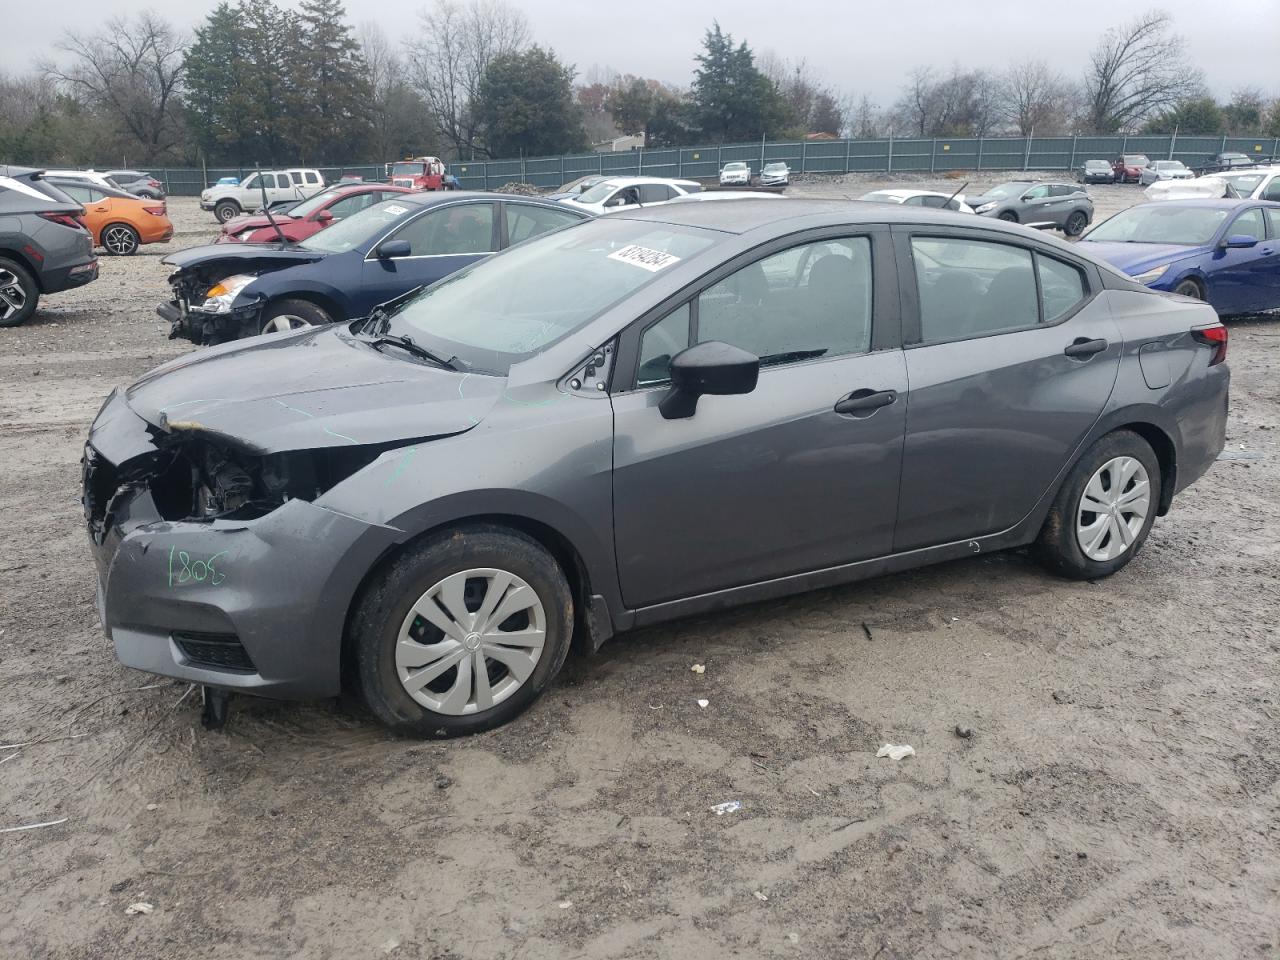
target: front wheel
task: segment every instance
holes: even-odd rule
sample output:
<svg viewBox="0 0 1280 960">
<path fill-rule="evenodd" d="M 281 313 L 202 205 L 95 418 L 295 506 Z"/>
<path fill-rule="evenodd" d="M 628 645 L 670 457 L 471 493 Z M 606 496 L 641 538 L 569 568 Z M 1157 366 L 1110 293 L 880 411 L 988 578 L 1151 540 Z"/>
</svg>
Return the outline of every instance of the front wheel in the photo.
<svg viewBox="0 0 1280 960">
<path fill-rule="evenodd" d="M 1176 294 L 1199 300 L 1205 300 L 1205 295 L 1199 284 L 1193 279 L 1188 278 L 1181 281 L 1175 288 L 1173 292 Z"/>
<path fill-rule="evenodd" d="M 1068 218 L 1064 226 L 1064 234 L 1069 237 L 1077 237 L 1081 235 L 1088 223 L 1088 219 L 1085 213 L 1081 211 L 1075 211 Z"/>
<path fill-rule="evenodd" d="M 262 316 L 260 334 L 286 332 L 312 326 L 329 324 L 335 319 L 326 311 L 312 302 L 300 300 L 282 300 L 268 307 Z"/>
<path fill-rule="evenodd" d="M 360 687 L 368 706 L 383 723 L 397 732 L 424 737 L 445 737 L 476 733 L 508 722 L 532 704 L 560 668 L 568 652 L 574 616 L 570 588 L 556 560 L 537 542 L 513 529 L 477 525 L 446 532 L 410 547 L 379 575 L 359 603 L 351 625 Z"/>
<path fill-rule="evenodd" d="M 1019 222 L 1017 214 L 1012 211 L 1005 211 L 999 215 L 998 219 L 1002 221 L 1015 223 Z"/>
<path fill-rule="evenodd" d="M 241 207 L 234 201 L 222 201 L 217 204 L 214 209 L 214 213 L 216 220 L 220 223 L 225 223 L 242 213 Z"/>
<path fill-rule="evenodd" d="M 1040 560 L 1052 571 L 1071 579 L 1095 579 L 1111 575 L 1127 564 L 1141 549 L 1155 520 L 1161 492 L 1161 475 L 1157 458 L 1145 439 L 1129 431 L 1117 431 L 1100 438 L 1077 462 L 1069 473 L 1047 517 L 1035 547 Z"/>
</svg>

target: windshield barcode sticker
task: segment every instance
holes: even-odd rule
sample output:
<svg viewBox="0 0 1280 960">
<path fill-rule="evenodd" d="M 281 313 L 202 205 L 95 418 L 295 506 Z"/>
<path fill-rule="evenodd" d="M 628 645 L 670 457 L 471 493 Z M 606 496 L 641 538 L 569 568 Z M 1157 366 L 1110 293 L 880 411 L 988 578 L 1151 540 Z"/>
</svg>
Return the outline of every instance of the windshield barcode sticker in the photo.
<svg viewBox="0 0 1280 960">
<path fill-rule="evenodd" d="M 397 205 L 389 205 L 383 208 L 385 212 L 395 215 L 399 215 L 407 212 L 407 208 Z"/>
<path fill-rule="evenodd" d="M 622 248 L 608 255 L 609 259 L 631 264 L 655 273 L 677 262 L 682 258 L 660 251 L 633 244 Z"/>
</svg>

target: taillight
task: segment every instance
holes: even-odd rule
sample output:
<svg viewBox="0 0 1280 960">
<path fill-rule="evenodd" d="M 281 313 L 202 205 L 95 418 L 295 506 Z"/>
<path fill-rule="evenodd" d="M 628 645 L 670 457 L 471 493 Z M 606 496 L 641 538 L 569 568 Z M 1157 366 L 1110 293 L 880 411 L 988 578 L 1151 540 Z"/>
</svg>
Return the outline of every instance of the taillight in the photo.
<svg viewBox="0 0 1280 960">
<path fill-rule="evenodd" d="M 76 230 L 85 229 L 84 225 L 78 216 L 71 215 L 63 213 L 49 212 L 40 212 L 39 216 L 51 222 Z"/>
<path fill-rule="evenodd" d="M 150 178 L 148 182 L 151 187 L 158 189 L 162 187 L 162 183 L 154 178 Z"/>
<path fill-rule="evenodd" d="M 1224 362 L 1227 356 L 1229 336 L 1227 328 L 1223 325 L 1219 324 L 1214 326 L 1194 329 L 1191 332 L 1194 339 L 1198 342 L 1213 348 L 1213 353 L 1209 362 L 1210 366 Z"/>
<path fill-rule="evenodd" d="M 164 216 L 166 212 L 166 207 L 162 205 L 163 206 L 151 206 L 143 208 L 146 213 L 156 216 Z"/>
</svg>

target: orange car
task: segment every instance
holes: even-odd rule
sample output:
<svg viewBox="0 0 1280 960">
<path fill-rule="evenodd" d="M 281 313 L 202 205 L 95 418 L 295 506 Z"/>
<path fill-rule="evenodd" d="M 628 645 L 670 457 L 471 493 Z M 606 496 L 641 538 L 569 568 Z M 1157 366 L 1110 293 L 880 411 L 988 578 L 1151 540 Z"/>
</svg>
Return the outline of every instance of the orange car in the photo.
<svg viewBox="0 0 1280 960">
<path fill-rule="evenodd" d="M 173 235 L 173 226 L 167 215 L 165 202 L 136 197 L 127 193 L 84 181 L 48 176 L 47 181 L 84 206 L 85 214 L 83 220 L 93 237 L 95 245 L 103 247 L 108 254 L 127 256 L 136 253 L 140 245 L 168 241 Z"/>
</svg>

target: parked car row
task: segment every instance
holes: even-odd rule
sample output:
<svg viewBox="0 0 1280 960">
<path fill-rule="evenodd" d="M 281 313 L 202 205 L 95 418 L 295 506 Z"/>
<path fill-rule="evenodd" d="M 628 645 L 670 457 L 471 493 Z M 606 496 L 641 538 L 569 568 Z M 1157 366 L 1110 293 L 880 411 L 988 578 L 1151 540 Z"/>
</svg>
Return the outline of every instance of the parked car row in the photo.
<svg viewBox="0 0 1280 960">
<path fill-rule="evenodd" d="M 784 187 L 789 185 L 790 168 L 784 161 L 774 161 L 763 164 L 758 178 L 754 178 L 750 164 L 744 161 L 730 161 L 722 167 L 718 175 L 718 182 L 721 187 L 750 186 L 754 179 L 761 187 Z"/>
<path fill-rule="evenodd" d="M 498 194 L 411 192 L 380 200 L 295 244 L 220 244 L 173 255 L 176 331 L 208 342 L 307 323 L 306 327 L 180 356 L 106 399 L 84 448 L 83 507 L 98 575 L 99 616 L 123 664 L 206 687 L 206 705 L 237 691 L 283 698 L 327 697 L 352 688 L 388 727 L 421 737 L 473 733 L 508 721 L 532 704 L 562 666 L 573 638 L 588 650 L 633 627 L 973 554 L 1029 546 L 1057 574 L 1096 581 L 1137 556 L 1155 522 L 1212 464 L 1226 441 L 1227 333 L 1209 304 L 1158 293 L 1093 256 L 1090 243 L 1071 244 L 993 217 L 901 204 L 782 199 L 630 203 L 603 216 L 565 202 Z M 1023 182 L 1009 192 L 1018 211 L 1042 198 Z"/>
<path fill-rule="evenodd" d="M 901 188 L 874 191 L 862 196 L 861 200 L 946 209 L 979 215 L 1012 223 L 1019 223 L 1039 229 L 1056 229 L 1071 237 L 1079 236 L 1093 220 L 1094 207 L 1086 191 L 1076 184 L 1064 181 L 1013 180 L 986 189 L 981 196 L 969 197 L 959 193 L 949 194 L 919 189 Z"/>
</svg>

